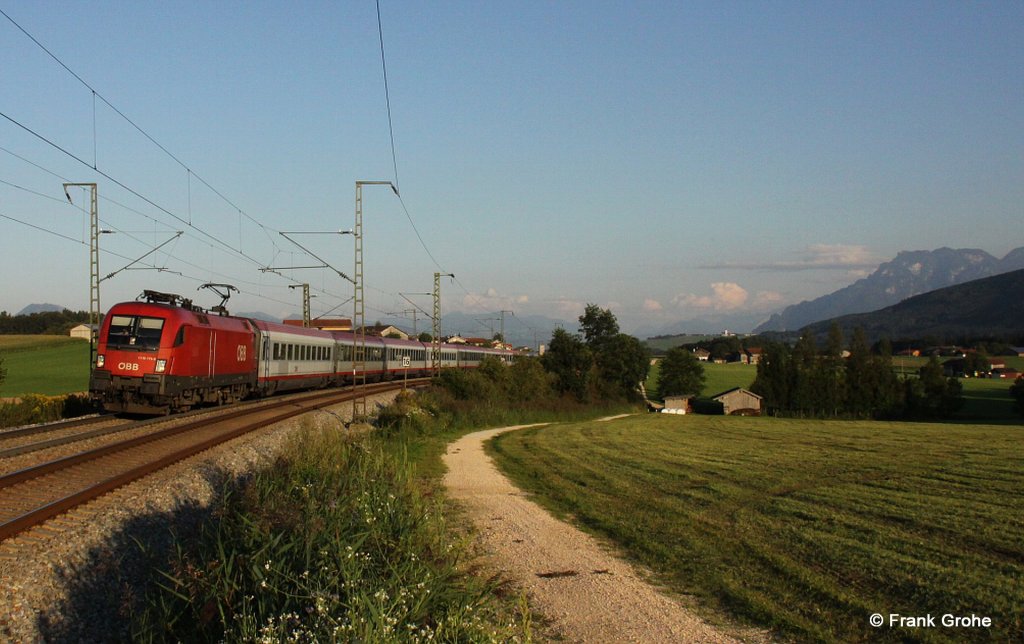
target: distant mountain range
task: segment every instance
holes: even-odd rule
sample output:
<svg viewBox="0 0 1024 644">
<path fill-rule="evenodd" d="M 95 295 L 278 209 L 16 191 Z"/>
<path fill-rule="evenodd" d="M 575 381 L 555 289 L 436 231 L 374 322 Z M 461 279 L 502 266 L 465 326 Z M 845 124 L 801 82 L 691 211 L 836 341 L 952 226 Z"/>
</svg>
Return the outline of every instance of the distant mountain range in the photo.
<svg viewBox="0 0 1024 644">
<path fill-rule="evenodd" d="M 858 327 L 862 328 L 872 342 L 884 337 L 895 340 L 902 338 L 934 338 L 941 342 L 949 342 L 960 338 L 991 337 L 1019 343 L 1024 333 L 1024 270 L 1018 270 L 936 290 L 906 299 L 894 305 L 872 312 L 847 315 L 814 323 L 808 327 L 816 336 L 826 334 L 833 322 L 837 322 L 847 338 Z"/>
<path fill-rule="evenodd" d="M 932 251 L 902 251 L 892 260 L 881 265 L 869 276 L 833 293 L 788 307 L 753 329 L 755 333 L 771 331 L 794 331 L 816 322 L 853 314 L 869 312 L 893 305 L 908 298 L 939 289 L 1024 268 L 1024 247 L 1015 249 L 999 260 L 983 250 L 942 248 Z"/>
<path fill-rule="evenodd" d="M 31 304 L 25 307 L 15 315 L 28 315 L 43 312 L 60 312 L 67 308 L 59 305 L 44 303 L 39 303 L 37 304 Z"/>
<path fill-rule="evenodd" d="M 736 313 L 709 314 L 696 318 L 688 319 L 658 326 L 646 325 L 638 327 L 632 334 L 640 338 L 653 338 L 657 336 L 678 336 L 691 334 L 702 335 L 719 335 L 726 331 L 740 333 L 745 333 L 759 324 L 765 321 L 766 313 L 745 313 Z"/>
<path fill-rule="evenodd" d="M 555 328 L 561 327 L 574 332 L 579 325 L 575 322 L 569 322 L 537 315 L 527 316 L 516 316 L 506 315 L 505 324 L 506 340 L 516 346 L 525 346 L 536 347 L 537 343 L 548 345 Z M 500 312 L 473 314 L 455 312 L 442 315 L 442 328 L 445 335 L 458 334 L 464 337 L 491 337 L 495 333 L 500 332 Z M 395 326 L 411 334 L 413 330 L 412 319 L 394 316 L 368 316 L 367 323 L 371 325 L 377 322 Z M 258 312 L 238 312 L 238 316 L 280 323 L 281 318 Z M 431 321 L 421 314 L 418 318 L 416 332 L 432 332 Z M 336 317 L 351 318 L 351 310 Z M 290 319 L 300 319 L 299 315 L 291 315 Z"/>
</svg>

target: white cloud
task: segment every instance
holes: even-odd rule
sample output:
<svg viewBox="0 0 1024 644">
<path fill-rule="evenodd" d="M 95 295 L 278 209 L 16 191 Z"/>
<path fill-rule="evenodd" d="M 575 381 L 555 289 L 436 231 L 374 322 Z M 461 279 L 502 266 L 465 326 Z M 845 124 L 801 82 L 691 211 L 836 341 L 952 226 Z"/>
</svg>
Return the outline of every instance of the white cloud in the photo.
<svg viewBox="0 0 1024 644">
<path fill-rule="evenodd" d="M 507 309 L 512 310 L 516 304 L 522 305 L 529 302 L 529 297 L 525 294 L 502 294 L 497 289 L 490 287 L 483 293 L 468 293 L 463 296 L 461 300 L 462 307 L 468 310 L 475 311 L 488 310 L 495 311 L 503 309 Z"/>
<path fill-rule="evenodd" d="M 701 310 L 730 311 L 742 307 L 747 301 L 749 297 L 748 291 L 735 282 L 715 282 L 710 285 L 712 293 L 708 295 L 684 294 L 675 296 L 672 301 L 676 306 L 696 308 Z"/>
<path fill-rule="evenodd" d="M 699 268 L 706 269 L 735 269 L 781 271 L 824 270 L 852 270 L 871 271 L 883 261 L 871 252 L 868 248 L 862 245 L 830 244 L 811 244 L 799 253 L 795 260 L 746 263 L 725 263 L 704 265 Z"/>
<path fill-rule="evenodd" d="M 762 309 L 767 310 L 777 308 L 784 302 L 784 298 L 780 293 L 773 291 L 759 291 L 755 296 L 752 308 L 759 310 Z"/>
<path fill-rule="evenodd" d="M 659 312 L 663 310 L 662 304 L 658 301 L 653 299 L 648 298 L 643 301 L 643 310 L 649 312 Z"/>
</svg>

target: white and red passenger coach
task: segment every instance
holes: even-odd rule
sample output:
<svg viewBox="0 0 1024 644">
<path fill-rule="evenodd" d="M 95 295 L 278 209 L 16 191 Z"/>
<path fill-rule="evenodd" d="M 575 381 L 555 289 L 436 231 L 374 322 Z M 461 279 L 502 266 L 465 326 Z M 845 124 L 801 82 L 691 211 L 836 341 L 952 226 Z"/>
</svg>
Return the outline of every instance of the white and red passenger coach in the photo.
<svg viewBox="0 0 1024 644">
<path fill-rule="evenodd" d="M 232 403 L 248 397 L 268 395 L 283 391 L 346 385 L 355 380 L 356 336 L 350 332 L 323 331 L 205 311 L 177 295 L 144 291 L 145 300 L 115 304 L 106 315 L 100 328 L 97 358 L 90 379 L 90 393 L 106 410 L 120 413 L 163 414 L 186 410 L 197 406 Z M 430 366 L 430 343 L 366 336 L 365 374 L 368 381 L 428 375 Z M 441 367 L 474 368 L 488 355 L 510 363 L 516 354 L 497 349 L 441 344 Z"/>
</svg>

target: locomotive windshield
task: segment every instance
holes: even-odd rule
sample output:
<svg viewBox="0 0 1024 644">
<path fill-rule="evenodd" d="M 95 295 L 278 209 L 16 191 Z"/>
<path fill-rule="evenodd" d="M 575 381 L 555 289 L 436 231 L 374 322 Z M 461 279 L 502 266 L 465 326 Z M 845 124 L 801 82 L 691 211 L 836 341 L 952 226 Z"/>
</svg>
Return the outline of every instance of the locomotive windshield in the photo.
<svg viewBox="0 0 1024 644">
<path fill-rule="evenodd" d="M 165 320 L 160 318 L 137 316 L 114 315 L 111 319 L 107 340 L 107 348 L 138 349 L 149 350 L 158 348 Z"/>
</svg>

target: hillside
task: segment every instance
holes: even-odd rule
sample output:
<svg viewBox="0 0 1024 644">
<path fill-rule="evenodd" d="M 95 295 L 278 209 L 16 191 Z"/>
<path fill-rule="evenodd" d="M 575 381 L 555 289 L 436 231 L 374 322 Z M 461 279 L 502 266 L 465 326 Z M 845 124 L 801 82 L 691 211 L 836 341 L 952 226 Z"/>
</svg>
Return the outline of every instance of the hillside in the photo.
<svg viewBox="0 0 1024 644">
<path fill-rule="evenodd" d="M 770 331 L 792 331 L 816 322 L 850 314 L 874 311 L 930 291 L 1016 270 L 1024 269 L 1024 248 L 1017 248 L 1000 260 L 982 250 L 941 248 L 933 251 L 902 251 L 892 260 L 879 266 L 871 275 L 828 295 L 788 307 L 754 329 L 755 333 Z"/>
<path fill-rule="evenodd" d="M 950 340 L 963 337 L 996 337 L 1017 343 L 1024 337 L 1024 299 L 1020 298 L 1024 290 L 1024 269 L 940 289 L 907 299 L 899 303 L 873 312 L 848 315 L 835 318 L 847 337 L 857 327 L 863 328 L 872 342 L 884 336 L 895 340 L 902 337 L 931 338 Z M 833 320 L 825 320 L 808 326 L 816 334 L 826 334 Z"/>
</svg>

